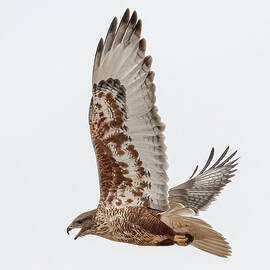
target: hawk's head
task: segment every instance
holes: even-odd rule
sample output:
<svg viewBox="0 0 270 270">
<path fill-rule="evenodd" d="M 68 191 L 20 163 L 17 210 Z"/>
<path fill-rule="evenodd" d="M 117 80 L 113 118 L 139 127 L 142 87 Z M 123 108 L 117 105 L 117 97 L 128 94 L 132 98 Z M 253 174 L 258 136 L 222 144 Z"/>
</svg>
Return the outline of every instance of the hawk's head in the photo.
<svg viewBox="0 0 270 270">
<path fill-rule="evenodd" d="M 80 229 L 79 233 L 75 236 L 75 240 L 79 237 L 81 237 L 87 234 L 91 234 L 91 230 L 95 229 L 93 227 L 93 226 L 95 223 L 94 221 L 97 209 L 93 209 L 95 210 L 88 211 L 81 214 L 73 220 L 73 221 L 67 228 L 67 233 L 69 234 L 70 231 L 75 228 L 79 228 Z"/>
</svg>

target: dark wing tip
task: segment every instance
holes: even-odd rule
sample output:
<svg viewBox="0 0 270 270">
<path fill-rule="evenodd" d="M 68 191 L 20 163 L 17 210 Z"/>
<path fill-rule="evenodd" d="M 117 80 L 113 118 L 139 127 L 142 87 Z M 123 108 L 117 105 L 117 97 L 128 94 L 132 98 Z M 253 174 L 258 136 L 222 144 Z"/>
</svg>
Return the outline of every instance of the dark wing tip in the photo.
<svg viewBox="0 0 270 270">
<path fill-rule="evenodd" d="M 133 11 L 130 21 L 130 25 L 131 23 L 132 25 L 136 23 L 137 21 L 137 12 L 135 11 Z"/>
<path fill-rule="evenodd" d="M 101 38 L 98 44 L 97 49 L 97 53 L 100 52 L 102 52 L 104 46 L 103 39 L 104 38 Z"/>
<path fill-rule="evenodd" d="M 140 37 L 142 30 L 142 21 L 140 20 L 139 19 L 136 25 L 134 30 L 134 34 L 138 37 Z"/>
<path fill-rule="evenodd" d="M 201 174 L 207 169 L 213 158 L 214 154 L 215 150 L 214 152 L 214 147 L 212 147 L 209 157 L 205 165 L 201 171 L 200 170 L 199 176 Z"/>
<path fill-rule="evenodd" d="M 117 25 L 117 17 L 114 17 L 110 25 L 108 32 L 108 34 L 116 31 Z"/>
<path fill-rule="evenodd" d="M 93 70 L 95 70 L 100 64 L 101 58 L 103 51 L 104 47 L 103 38 L 101 38 L 98 44 L 96 52 L 94 61 L 94 65 Z"/>
<path fill-rule="evenodd" d="M 208 169 L 208 168 L 210 164 L 213 159 L 214 155 L 214 147 L 212 147 L 209 157 L 205 165 L 202 170 L 198 173 L 198 176 L 202 174 L 207 170 L 208 171 L 212 169 L 215 169 L 220 168 L 224 166 L 229 166 L 231 169 L 235 167 L 238 163 L 235 162 L 239 160 L 239 157 L 233 160 L 234 161 L 229 161 L 236 155 L 237 151 L 237 150 L 235 151 L 221 163 L 221 162 L 224 158 L 228 152 L 230 147 L 228 146 L 215 163 Z M 195 174 L 198 168 L 197 168 L 198 166 L 197 165 L 192 175 L 189 179 L 190 181 Z"/>
<path fill-rule="evenodd" d="M 129 8 L 127 8 L 121 20 L 121 22 L 128 23 L 130 15 L 130 11 Z"/>
<path fill-rule="evenodd" d="M 227 163 L 228 163 L 229 159 L 230 160 L 236 155 L 237 151 L 237 150 L 234 152 L 226 159 L 220 164 L 219 163 L 218 167 L 221 167 Z"/>
<path fill-rule="evenodd" d="M 219 165 L 219 164 L 223 159 L 226 155 L 229 149 L 229 146 L 228 146 L 218 159 L 212 166 L 210 169 L 212 169 Z"/>
<path fill-rule="evenodd" d="M 198 165 L 197 164 L 192 174 L 189 179 L 190 180 L 191 180 L 193 176 L 194 176 L 198 169 Z"/>
<path fill-rule="evenodd" d="M 139 43 L 139 50 L 145 52 L 146 50 L 146 41 L 144 38 L 140 40 Z"/>
<path fill-rule="evenodd" d="M 152 57 L 150 56 L 146 56 L 144 60 L 145 65 L 149 68 L 152 64 Z"/>
<path fill-rule="evenodd" d="M 238 162 L 237 161 L 241 158 L 239 157 L 235 159 L 234 160 L 229 162 L 229 163 L 226 164 L 232 169 L 238 165 Z"/>
<path fill-rule="evenodd" d="M 152 83 L 154 80 L 155 73 L 152 71 L 150 71 L 147 76 L 147 77 Z"/>
</svg>

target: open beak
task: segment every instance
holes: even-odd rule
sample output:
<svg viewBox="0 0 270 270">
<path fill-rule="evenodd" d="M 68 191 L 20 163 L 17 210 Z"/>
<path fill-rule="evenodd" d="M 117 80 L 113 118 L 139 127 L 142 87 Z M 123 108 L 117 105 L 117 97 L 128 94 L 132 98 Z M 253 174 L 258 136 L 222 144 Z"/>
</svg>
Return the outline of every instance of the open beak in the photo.
<svg viewBox="0 0 270 270">
<path fill-rule="evenodd" d="M 83 232 L 86 230 L 81 229 L 80 230 L 76 236 L 75 236 L 74 240 L 76 240 L 78 237 L 83 236 Z M 67 232 L 68 235 L 69 233 L 72 229 L 76 229 L 71 225 L 69 225 L 66 230 Z"/>
<path fill-rule="evenodd" d="M 68 235 L 69 233 L 72 229 L 73 229 L 75 228 L 71 226 L 73 225 L 69 225 L 66 230 Z M 75 240 L 79 237 L 81 236 L 82 230 L 82 228 L 75 237 L 74 240 Z"/>
<path fill-rule="evenodd" d="M 74 241 L 75 240 L 80 237 L 82 237 L 88 234 L 89 232 L 90 231 L 85 228 L 81 228 L 77 235 L 74 237 Z"/>
<path fill-rule="evenodd" d="M 74 238 L 75 241 L 77 238 L 78 238 L 86 235 L 88 231 L 86 228 L 83 228 L 73 227 L 72 224 L 68 226 L 66 230 L 68 235 L 69 233 L 72 229 L 80 229 L 80 230 Z"/>
</svg>

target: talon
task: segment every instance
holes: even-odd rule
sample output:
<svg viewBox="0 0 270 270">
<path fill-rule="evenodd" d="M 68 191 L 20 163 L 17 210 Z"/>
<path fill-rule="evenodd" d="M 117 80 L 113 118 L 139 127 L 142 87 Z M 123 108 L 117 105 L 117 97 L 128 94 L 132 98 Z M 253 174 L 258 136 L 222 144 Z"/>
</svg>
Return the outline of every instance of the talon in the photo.
<svg viewBox="0 0 270 270">
<path fill-rule="evenodd" d="M 193 242 L 194 238 L 193 236 L 189 234 L 185 234 L 185 237 L 188 239 L 186 241 L 187 245 Z"/>
<path fill-rule="evenodd" d="M 190 244 L 194 239 L 194 237 L 192 235 L 188 234 L 182 234 L 184 235 L 177 234 L 179 235 L 175 235 L 174 240 L 176 243 L 177 244 L 182 246 L 186 246 Z"/>
</svg>

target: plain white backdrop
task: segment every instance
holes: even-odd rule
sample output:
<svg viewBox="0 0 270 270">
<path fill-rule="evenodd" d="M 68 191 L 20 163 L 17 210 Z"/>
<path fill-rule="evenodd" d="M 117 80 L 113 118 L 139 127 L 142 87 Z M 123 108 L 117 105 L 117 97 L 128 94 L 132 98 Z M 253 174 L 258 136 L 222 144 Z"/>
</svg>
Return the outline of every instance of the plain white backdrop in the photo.
<svg viewBox="0 0 270 270">
<path fill-rule="evenodd" d="M 270 89 L 270 32 L 269 1 L 230 0 L 224 1 L 123 1 L 67 1 L 1 0 L 0 5 L 0 90 L 1 144 L 0 149 L 1 215 L 0 269 L 156 269 L 250 269 L 267 268 L 269 248 L 269 191 Z M 141 247 L 118 243 L 92 236 L 73 241 L 73 236 L 66 235 L 66 227 L 78 213 L 97 207 L 99 196 L 96 162 L 90 139 L 88 123 L 88 110 L 91 94 L 91 78 L 93 58 L 99 38 L 105 35 L 113 16 L 121 17 L 127 7 L 132 10 L 136 9 L 143 22 L 143 36 L 147 41 L 147 53 L 152 55 L 157 89 L 157 103 L 161 117 L 167 128 L 165 132 L 169 167 L 170 187 L 188 179 L 196 164 L 203 166 L 213 145 L 218 156 L 229 144 L 232 150 L 238 149 L 241 158 L 236 175 L 217 200 L 206 212 L 201 212 L 201 217 L 226 236 L 232 247 L 233 255 L 227 259 L 218 258 L 191 247 Z"/>
</svg>

